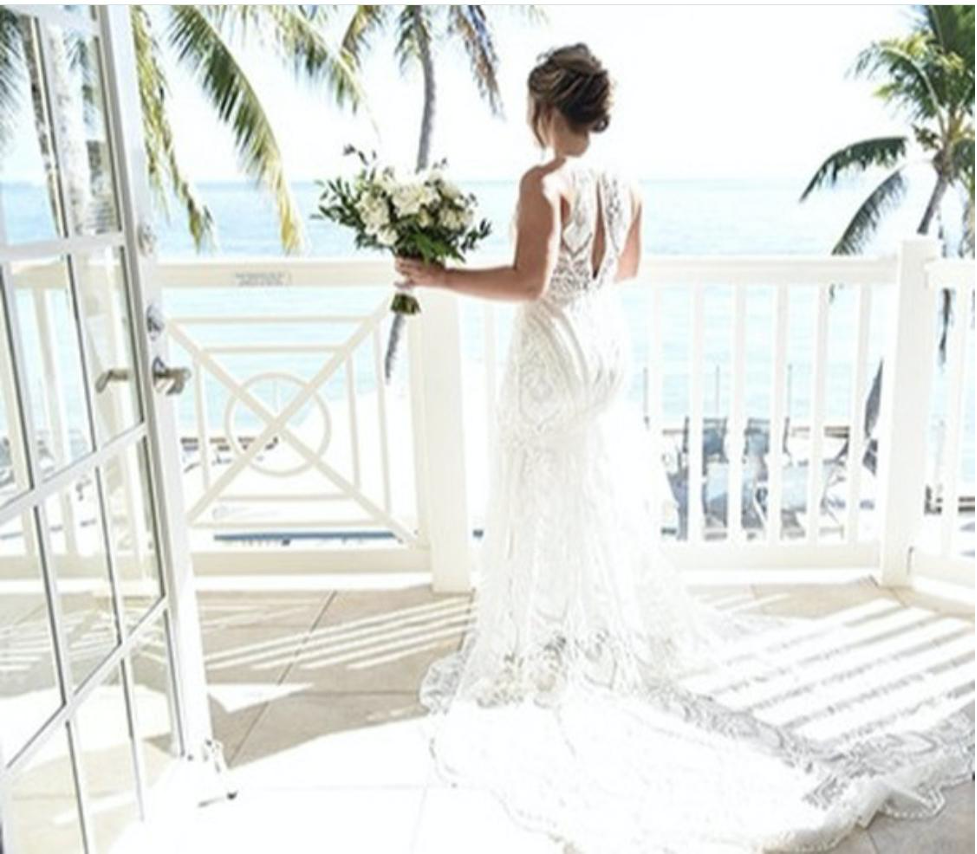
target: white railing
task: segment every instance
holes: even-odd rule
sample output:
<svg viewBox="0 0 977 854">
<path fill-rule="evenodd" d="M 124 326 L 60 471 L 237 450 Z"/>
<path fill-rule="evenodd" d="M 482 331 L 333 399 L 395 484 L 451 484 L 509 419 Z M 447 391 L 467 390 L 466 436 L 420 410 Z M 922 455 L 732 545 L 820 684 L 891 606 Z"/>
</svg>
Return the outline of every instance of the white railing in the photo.
<svg viewBox="0 0 977 854">
<path fill-rule="evenodd" d="M 441 589 L 467 586 L 470 560 L 467 509 L 452 496 L 465 492 L 461 400 L 445 391 L 458 386 L 457 329 L 457 302 L 445 294 L 426 297 L 423 315 L 408 325 L 397 373 L 389 387 L 383 380 L 383 355 L 389 329 L 390 264 L 283 259 L 235 260 L 162 263 L 172 361 L 186 360 L 193 374 L 192 393 L 180 401 L 187 500 L 196 564 L 205 571 L 264 571 L 273 561 L 279 570 L 306 571 L 333 568 L 434 569 Z"/>
<path fill-rule="evenodd" d="M 934 448 L 932 470 L 926 474 L 925 510 L 923 523 L 918 522 L 918 510 L 910 507 L 915 516 L 911 522 L 917 532 L 913 538 L 906 573 L 929 576 L 943 581 L 958 582 L 966 577 L 972 585 L 974 573 L 974 473 L 972 459 L 966 452 L 965 440 L 974 441 L 974 313 L 975 276 L 973 260 L 937 259 L 927 262 L 925 269 L 925 291 L 920 298 L 922 315 L 932 317 L 942 315 L 944 305 L 949 305 L 949 324 L 946 332 L 944 369 L 941 374 L 931 371 L 914 371 L 923 385 L 921 399 L 932 401 L 931 418 L 937 429 L 928 436 L 930 446 Z M 924 364 L 933 362 L 937 351 L 936 334 L 916 342 Z M 893 580 L 901 580 L 897 572 Z"/>
<path fill-rule="evenodd" d="M 913 238 L 891 257 L 648 257 L 626 298 L 644 298 L 644 397 L 650 439 L 671 461 L 670 486 L 658 525 L 665 552 L 680 565 L 880 566 L 891 583 L 906 580 L 911 550 L 921 572 L 919 540 L 934 514 L 924 515 L 925 464 L 931 445 L 927 408 L 934 371 L 921 382 L 919 364 L 935 365 L 932 337 L 921 333 L 926 318 L 935 319 L 935 284 L 946 280 L 962 293 L 972 293 L 973 261 L 934 260 L 935 243 Z M 418 559 L 401 565 L 428 565 L 431 547 L 443 546 L 441 564 L 453 587 L 467 584 L 465 533 L 479 527 L 486 486 L 485 458 L 494 426 L 494 403 L 511 306 L 426 291 L 424 313 L 409 325 L 412 357 L 401 378 L 395 424 L 412 427 L 413 437 L 399 446 L 405 463 L 398 473 L 404 504 L 397 517 L 388 501 L 359 499 L 365 518 L 326 517 L 275 524 L 273 516 L 258 514 L 243 522 L 228 514 L 206 526 L 224 531 L 309 529 L 321 533 L 333 528 L 386 531 Z M 173 339 L 190 355 L 197 378 L 211 372 L 230 390 L 229 405 L 248 405 L 264 419 L 262 432 L 244 448 L 225 414 L 223 440 L 232 472 L 243 473 L 251 460 L 284 451 L 267 446 L 284 420 L 246 392 L 263 373 L 237 377 L 214 369 L 213 354 L 300 353 L 309 347 L 302 342 L 254 341 L 255 329 L 307 323 L 315 327 L 358 319 L 327 315 L 244 317 L 234 316 L 176 316 L 170 320 Z M 227 293 L 295 293 L 306 287 L 347 300 L 350 290 L 388 281 L 390 264 L 347 260 L 231 260 L 161 264 L 165 286 L 176 291 L 211 287 L 235 289 Z M 961 493 L 973 495 L 973 477 L 961 482 L 961 408 L 967 382 L 962 363 L 967 324 L 952 327 L 947 383 L 953 407 L 945 429 L 940 469 L 957 474 L 942 481 L 943 508 L 959 511 Z M 253 499 L 282 509 L 294 497 L 295 483 L 275 483 L 269 493 L 234 496 L 223 490 L 232 477 L 209 482 L 204 478 L 191 521 L 199 525 L 204 507 Z M 728 340 L 728 392 L 721 413 L 706 414 L 707 341 Z M 354 437 L 366 426 L 356 407 L 362 393 L 347 383 L 345 411 L 352 439 L 334 450 L 351 463 L 354 475 L 340 482 L 342 496 L 356 498 L 362 444 Z M 939 514 L 939 567 L 958 578 L 971 542 L 962 538 L 960 512 Z M 382 397 L 378 358 L 390 289 L 380 286 L 373 312 L 357 316 L 373 345 L 373 389 Z M 666 359 L 664 330 L 675 327 L 673 296 L 686 300 L 687 354 L 677 368 Z M 758 412 L 751 363 L 757 333 L 767 335 L 769 376 L 762 409 Z M 187 331 L 208 324 L 241 325 L 241 339 L 234 344 L 200 346 Z M 880 360 L 886 365 L 878 424 L 868 436 L 863 430 L 867 399 Z M 664 410 L 664 370 L 686 386 L 684 418 Z M 790 368 L 808 379 L 807 411 L 796 413 L 788 396 Z M 308 468 L 327 467 L 320 447 L 307 442 L 298 449 Z M 385 436 L 390 427 L 392 406 L 378 407 L 372 437 Z M 291 380 L 308 401 L 324 378 L 325 368 L 307 382 Z M 729 319 L 721 325 L 707 319 L 707 306 L 724 299 Z M 389 480 L 389 455 L 382 440 L 372 457 Z M 791 363 L 792 343 L 807 336 L 809 353 Z M 205 435 L 197 403 L 197 446 L 210 447 L 215 437 Z M 463 447 L 447 426 L 454 423 L 465 436 L 464 464 L 456 464 Z M 767 305 L 766 330 L 756 328 L 756 304 Z M 348 364 L 348 348 L 331 357 L 333 365 Z M 292 447 L 301 440 L 290 429 L 282 439 Z M 254 559 L 264 565 L 270 555 L 258 551 Z M 879 310 L 889 313 L 889 323 L 878 322 Z"/>
<path fill-rule="evenodd" d="M 666 537 L 662 547 L 677 564 L 691 566 L 748 565 L 877 565 L 878 538 L 864 522 L 866 498 L 874 516 L 874 496 L 865 489 L 862 460 L 866 451 L 862 429 L 868 384 L 875 370 L 869 363 L 870 323 L 873 302 L 894 292 L 900 265 L 896 258 L 826 258 L 674 257 L 645 258 L 639 280 L 622 286 L 648 297 L 633 337 L 644 335 L 645 415 L 652 441 L 674 461 L 670 475 L 677 521 L 655 529 Z M 850 390 L 843 419 L 828 424 L 826 401 L 828 354 L 829 291 L 835 286 L 850 289 L 850 352 L 844 361 Z M 756 301 L 768 303 L 769 375 L 765 406 L 760 409 L 746 392 L 752 354 L 747 344 L 748 304 Z M 788 412 L 788 340 L 806 327 L 811 339 L 811 410 L 799 426 Z M 723 411 L 705 415 L 706 337 L 726 340 L 729 391 Z M 665 309 L 665 295 L 681 297 L 679 311 L 687 317 L 683 359 L 666 359 L 664 330 L 675 325 L 675 300 Z M 686 391 L 683 413 L 664 412 L 663 369 L 677 367 Z M 728 313 L 723 323 L 706 322 L 706 300 L 723 302 Z M 791 301 L 810 305 L 811 315 L 789 325 Z M 499 309 L 484 303 L 485 329 L 494 329 Z M 849 442 L 845 455 L 825 453 L 829 438 L 837 447 Z M 825 502 L 840 501 L 842 510 L 825 513 Z M 807 437 L 806 454 L 792 446 Z M 679 439 L 682 447 L 665 448 L 662 444 Z M 486 346 L 496 349 L 494 334 L 488 334 Z M 494 361 L 487 353 L 484 364 L 491 371 Z M 486 399 L 491 424 L 492 395 Z M 486 387 L 496 388 L 493 375 Z"/>
<path fill-rule="evenodd" d="M 639 374 L 634 389 L 668 480 L 655 524 L 664 551 L 681 566 L 877 566 L 889 583 L 904 583 L 912 573 L 973 582 L 973 358 L 973 261 L 935 259 L 935 242 L 912 238 L 892 257 L 647 257 L 639 279 L 625 285 Z M 381 382 L 382 352 L 388 332 L 391 266 L 382 260 L 238 259 L 167 261 L 157 266 L 166 294 L 171 363 L 190 365 L 193 377 L 178 405 L 191 539 L 198 571 L 231 573 L 372 569 L 430 570 L 441 589 L 466 588 L 487 488 L 486 452 L 495 424 L 494 400 L 514 306 L 425 290 L 422 314 L 409 321 L 405 351 L 390 386 Z M 941 290 L 949 288 L 955 298 L 945 365 L 936 360 L 937 313 Z M 885 366 L 878 424 L 864 433 L 866 404 L 880 360 Z M 61 382 L 32 389 L 47 413 L 67 411 Z M 55 288 L 60 279 L 37 268 L 20 278 L 25 290 Z M 22 304 L 35 307 L 43 324 L 46 301 L 37 297 Z"/>
</svg>

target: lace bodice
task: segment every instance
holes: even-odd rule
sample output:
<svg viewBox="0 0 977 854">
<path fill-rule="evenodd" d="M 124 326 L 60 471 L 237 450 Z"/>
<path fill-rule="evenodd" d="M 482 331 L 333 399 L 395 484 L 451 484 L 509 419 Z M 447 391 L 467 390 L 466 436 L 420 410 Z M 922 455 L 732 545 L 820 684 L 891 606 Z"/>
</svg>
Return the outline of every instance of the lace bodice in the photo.
<svg viewBox="0 0 977 854">
<path fill-rule="evenodd" d="M 631 196 L 622 179 L 615 173 L 590 167 L 573 167 L 569 173 L 574 187 L 574 200 L 569 217 L 562 231 L 559 256 L 548 286 L 542 298 L 548 302 L 562 303 L 612 283 L 631 222 Z M 605 242 L 596 275 L 592 269 L 593 248 L 598 232 L 599 217 L 603 219 Z"/>
</svg>

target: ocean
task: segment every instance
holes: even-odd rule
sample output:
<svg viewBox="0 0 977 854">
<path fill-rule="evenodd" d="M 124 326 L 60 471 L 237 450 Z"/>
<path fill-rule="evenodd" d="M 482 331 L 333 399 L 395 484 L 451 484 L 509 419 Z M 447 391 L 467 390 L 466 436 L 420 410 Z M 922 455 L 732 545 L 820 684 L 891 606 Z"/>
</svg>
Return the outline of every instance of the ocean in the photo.
<svg viewBox="0 0 977 854">
<path fill-rule="evenodd" d="M 653 255 L 826 255 L 871 185 L 860 180 L 798 202 L 807 178 L 644 180 L 643 250 Z M 204 183 L 198 189 L 217 222 L 217 245 L 203 257 L 281 255 L 275 212 L 267 196 L 245 183 Z M 662 407 L 666 420 L 679 423 L 688 411 L 689 298 L 686 287 L 663 287 L 661 340 Z M 705 415 L 727 415 L 731 388 L 731 289 L 715 285 L 705 289 Z M 835 288 L 829 311 L 826 419 L 829 423 L 847 422 L 850 405 L 851 362 L 854 354 L 854 290 L 842 284 Z M 810 413 L 814 319 L 814 288 L 796 288 L 790 294 L 787 394 L 788 416 L 796 423 L 806 421 Z M 770 405 L 772 333 L 770 290 L 760 285 L 747 288 L 746 415 L 766 418 Z M 510 229 L 517 185 L 510 181 L 460 182 L 479 199 L 480 214 L 492 222 L 493 232 L 481 249 L 487 255 L 501 256 L 511 252 Z M 349 234 L 331 223 L 312 219 L 320 189 L 314 181 L 293 184 L 294 197 L 306 218 L 306 256 L 348 256 L 357 254 Z M 46 210 L 43 190 L 26 185 L 8 184 L 0 187 L 8 214 L 7 229 L 12 241 L 45 234 Z M 330 311 L 314 288 L 249 288 L 234 314 Z M 638 402 L 644 399 L 642 368 L 648 353 L 648 289 L 630 285 L 622 294 L 632 326 L 632 344 L 636 369 L 629 394 Z M 872 254 L 895 253 L 901 235 L 911 234 L 929 186 L 912 187 L 900 214 L 887 221 L 868 251 Z M 171 316 L 228 312 L 227 291 L 203 288 L 174 290 L 166 294 L 166 310 Z M 176 206 L 171 203 L 171 219 L 157 212 L 158 252 L 161 260 L 198 255 Z M 469 364 L 480 363 L 483 343 L 478 301 L 465 298 L 462 311 L 464 360 Z M 869 382 L 882 355 L 889 308 L 885 293 L 875 293 L 869 351 Z M 970 363 L 965 407 L 963 481 L 974 482 L 974 376 Z M 383 290 L 349 288 L 335 292 L 346 310 L 371 309 Z M 221 429 L 227 400 L 218 383 L 208 384 L 208 417 L 215 429 Z M 930 407 L 933 438 L 938 441 L 945 389 L 938 374 Z M 229 366 L 242 375 L 267 363 L 267 357 L 227 356 Z M 512 306 L 496 303 L 501 317 L 497 353 L 503 359 Z M 316 357 L 289 356 L 290 366 L 299 376 L 315 369 Z M 210 329 L 211 342 L 241 334 L 235 328 Z M 192 417 L 190 394 L 181 404 L 181 417 Z M 358 384 L 367 391 L 373 379 L 361 369 Z M 237 426 L 248 427 L 248 413 L 239 411 Z M 326 389 L 326 396 L 342 395 L 342 389 Z M 275 329 L 264 334 L 284 340 Z"/>
</svg>

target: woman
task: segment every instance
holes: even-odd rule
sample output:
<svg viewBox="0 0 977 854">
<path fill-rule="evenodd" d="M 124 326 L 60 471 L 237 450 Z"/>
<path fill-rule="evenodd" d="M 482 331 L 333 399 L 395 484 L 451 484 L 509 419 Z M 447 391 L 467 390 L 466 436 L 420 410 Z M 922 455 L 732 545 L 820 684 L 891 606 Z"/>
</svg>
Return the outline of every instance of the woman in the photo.
<svg viewBox="0 0 977 854">
<path fill-rule="evenodd" d="M 963 699 L 914 673 L 906 657 L 839 667 L 837 651 L 855 649 L 865 629 L 823 628 L 768 617 L 731 615 L 697 601 L 655 547 L 649 523 L 661 462 L 650 458 L 637 415 L 624 398 L 630 367 L 628 335 L 615 282 L 636 275 L 640 254 L 640 197 L 612 172 L 595 168 L 589 156 L 590 135 L 608 127 L 611 87 L 607 72 L 583 44 L 549 52 L 528 76 L 530 126 L 550 159 L 526 172 L 520 183 L 513 265 L 488 269 L 453 269 L 398 258 L 397 267 L 409 286 L 443 287 L 462 294 L 519 301 L 500 395 L 476 616 L 460 651 L 431 665 L 420 694 L 432 714 L 431 746 L 441 775 L 452 781 L 484 785 L 497 794 L 515 818 L 586 854 L 827 849 L 878 811 L 901 816 L 930 816 L 942 807 L 942 787 L 972 778 L 974 730 Z"/>
</svg>

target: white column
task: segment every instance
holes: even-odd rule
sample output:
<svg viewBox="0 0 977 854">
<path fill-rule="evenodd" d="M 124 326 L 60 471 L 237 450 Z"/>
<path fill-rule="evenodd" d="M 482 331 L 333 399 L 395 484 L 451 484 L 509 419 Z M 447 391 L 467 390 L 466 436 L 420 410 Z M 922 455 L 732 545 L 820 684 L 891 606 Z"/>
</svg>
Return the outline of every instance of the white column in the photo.
<svg viewBox="0 0 977 854">
<path fill-rule="evenodd" d="M 927 426 L 934 364 L 935 326 L 935 291 L 927 287 L 925 265 L 939 254 L 939 243 L 933 238 L 920 236 L 906 239 L 901 244 L 898 257 L 895 303 L 883 370 L 882 397 L 878 432 L 880 460 L 879 491 L 881 530 L 880 559 L 881 581 L 886 586 L 908 585 L 911 553 L 923 519 Z"/>
<path fill-rule="evenodd" d="M 439 592 L 465 592 L 471 590 L 471 528 L 466 489 L 459 306 L 457 296 L 442 290 L 424 288 L 417 294 L 423 310 L 408 319 L 414 423 L 418 498 L 421 506 L 422 538 L 429 546 L 433 588 Z"/>
</svg>

